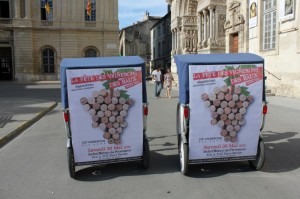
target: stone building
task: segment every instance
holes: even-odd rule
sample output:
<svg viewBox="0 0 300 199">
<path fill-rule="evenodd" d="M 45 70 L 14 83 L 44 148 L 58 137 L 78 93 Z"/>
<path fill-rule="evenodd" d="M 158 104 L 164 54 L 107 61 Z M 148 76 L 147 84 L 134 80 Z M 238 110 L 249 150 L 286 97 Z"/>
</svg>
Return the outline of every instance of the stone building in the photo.
<svg viewBox="0 0 300 199">
<path fill-rule="evenodd" d="M 291 97 L 300 98 L 300 33 L 299 29 L 300 25 L 300 1 L 292 0 L 251 0 L 247 1 L 239 0 L 227 0 L 227 13 L 225 26 L 226 32 L 226 52 L 248 52 L 257 54 L 261 56 L 265 59 L 265 73 L 267 77 L 266 85 L 274 94 Z"/>
<path fill-rule="evenodd" d="M 164 71 L 171 66 L 171 59 L 172 41 L 170 25 L 171 16 L 170 9 L 167 14 L 163 17 L 156 23 L 152 26 L 151 30 L 151 64 L 151 70 L 158 67 L 162 69 Z"/>
<path fill-rule="evenodd" d="M 171 21 L 172 43 L 172 55 L 177 54 L 191 54 L 224 53 L 225 51 L 225 34 L 224 25 L 226 17 L 226 0 L 166 0 L 171 7 Z M 176 66 L 173 59 L 172 62 L 172 71 L 176 73 Z"/>
<path fill-rule="evenodd" d="M 34 81 L 39 80 L 59 80 L 60 74 L 59 66 L 62 58 L 77 57 L 106 56 L 113 56 L 118 55 L 118 35 L 119 31 L 118 12 L 118 0 L 102 1 L 104 0 L 91 0 L 90 10 L 88 4 L 88 0 L 62 0 L 58 1 L 50 0 L 21 0 L 2 0 L 0 3 L 0 80 Z"/>
<path fill-rule="evenodd" d="M 120 33 L 119 38 L 119 54 L 122 56 L 139 56 L 145 60 L 146 66 L 146 74 L 149 75 L 150 73 L 151 50 L 151 41 L 150 30 L 153 25 L 161 19 L 161 17 L 155 16 L 150 16 L 149 12 L 146 12 L 144 17 L 142 21 L 138 21 L 138 22 L 130 26 L 123 28 Z"/>
<path fill-rule="evenodd" d="M 242 53 L 247 52 L 256 54 L 262 56 L 265 60 L 265 73 L 267 77 L 266 86 L 278 95 L 300 98 L 300 33 L 299 29 L 300 25 L 300 2 L 295 0 L 195 0 L 166 0 L 171 6 L 172 55 L 177 54 L 204 53 Z M 172 72 L 177 72 L 174 60 L 172 60 Z"/>
</svg>

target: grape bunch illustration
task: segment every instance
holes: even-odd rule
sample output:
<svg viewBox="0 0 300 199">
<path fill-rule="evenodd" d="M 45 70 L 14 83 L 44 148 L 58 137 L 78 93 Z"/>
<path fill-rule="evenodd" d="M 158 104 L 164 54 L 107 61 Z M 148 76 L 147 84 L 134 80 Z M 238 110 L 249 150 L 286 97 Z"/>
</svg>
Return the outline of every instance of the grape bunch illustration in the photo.
<svg viewBox="0 0 300 199">
<path fill-rule="evenodd" d="M 134 104 L 134 100 L 127 95 L 125 90 L 103 89 L 99 91 L 94 91 L 93 96 L 88 98 L 84 97 L 80 98 L 80 102 L 84 107 L 84 109 L 90 113 L 92 121 L 92 128 L 99 128 L 104 131 L 103 138 L 107 139 L 109 144 L 121 144 L 121 136 L 124 130 L 127 126 L 126 117 L 130 108 Z"/>
<path fill-rule="evenodd" d="M 208 107 L 211 113 L 211 125 L 218 125 L 221 129 L 220 135 L 224 137 L 225 142 L 236 142 L 238 133 L 242 127 L 246 122 L 245 115 L 250 104 L 254 101 L 254 97 L 247 91 L 248 87 L 233 86 L 229 87 L 225 85 L 221 87 L 215 87 L 213 92 L 209 94 L 205 93 L 202 94 L 201 97 L 206 107 Z"/>
</svg>

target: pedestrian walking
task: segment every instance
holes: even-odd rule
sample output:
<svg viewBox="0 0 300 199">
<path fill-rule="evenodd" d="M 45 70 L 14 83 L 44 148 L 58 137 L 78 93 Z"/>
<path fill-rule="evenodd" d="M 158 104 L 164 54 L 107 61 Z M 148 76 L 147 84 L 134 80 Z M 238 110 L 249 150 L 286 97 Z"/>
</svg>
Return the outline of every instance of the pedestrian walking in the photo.
<svg viewBox="0 0 300 199">
<path fill-rule="evenodd" d="M 172 74 L 169 68 L 168 68 L 165 74 L 164 75 L 164 82 L 166 90 L 166 97 L 170 99 L 173 97 L 171 95 L 172 83 L 174 79 Z"/>
<path fill-rule="evenodd" d="M 152 78 L 155 84 L 155 97 L 158 98 L 160 97 L 160 95 L 162 88 L 162 74 L 159 67 L 157 69 L 156 67 L 156 71 L 155 69 L 152 74 Z"/>
</svg>

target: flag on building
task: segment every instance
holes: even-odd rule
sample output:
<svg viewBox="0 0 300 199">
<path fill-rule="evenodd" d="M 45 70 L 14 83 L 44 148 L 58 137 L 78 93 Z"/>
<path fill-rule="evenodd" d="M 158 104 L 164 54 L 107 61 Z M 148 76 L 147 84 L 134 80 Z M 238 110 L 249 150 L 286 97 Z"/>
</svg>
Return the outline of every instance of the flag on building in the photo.
<svg viewBox="0 0 300 199">
<path fill-rule="evenodd" d="M 91 0 L 88 0 L 87 5 L 87 15 L 90 16 L 91 16 Z"/>
<path fill-rule="evenodd" d="M 45 0 L 45 9 L 47 14 L 49 14 L 51 10 L 50 4 L 49 4 L 48 0 Z"/>
</svg>

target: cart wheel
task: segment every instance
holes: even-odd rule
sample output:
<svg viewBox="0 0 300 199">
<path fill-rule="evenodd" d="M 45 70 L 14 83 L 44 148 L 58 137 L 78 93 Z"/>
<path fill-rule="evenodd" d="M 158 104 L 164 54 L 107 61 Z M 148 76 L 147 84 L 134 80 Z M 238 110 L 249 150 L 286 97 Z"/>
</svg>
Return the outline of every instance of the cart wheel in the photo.
<svg viewBox="0 0 300 199">
<path fill-rule="evenodd" d="M 67 148 L 68 161 L 68 165 L 69 173 L 71 178 L 75 179 L 75 167 L 74 156 L 73 149 L 71 148 Z"/>
<path fill-rule="evenodd" d="M 143 147 L 143 158 L 141 162 L 142 164 L 142 168 L 144 169 L 148 169 L 150 164 L 150 152 L 148 139 L 147 139 L 144 134 Z"/>
<path fill-rule="evenodd" d="M 260 136 L 259 140 L 257 152 L 256 159 L 254 160 L 249 160 L 249 164 L 251 168 L 253 168 L 255 170 L 259 170 L 263 167 L 265 160 L 265 152 L 263 139 Z"/>
<path fill-rule="evenodd" d="M 180 147 L 179 151 L 180 165 L 181 172 L 185 175 L 189 174 L 188 173 L 188 146 L 185 142 L 184 144 L 180 138 Z"/>
<path fill-rule="evenodd" d="M 180 139 L 181 141 L 180 132 L 180 111 L 179 113 L 180 109 L 180 105 L 178 102 L 177 106 L 176 121 L 176 130 L 177 134 L 176 132 L 177 136 L 178 150 L 180 150 Z M 180 151 L 179 152 L 180 154 Z"/>
</svg>

